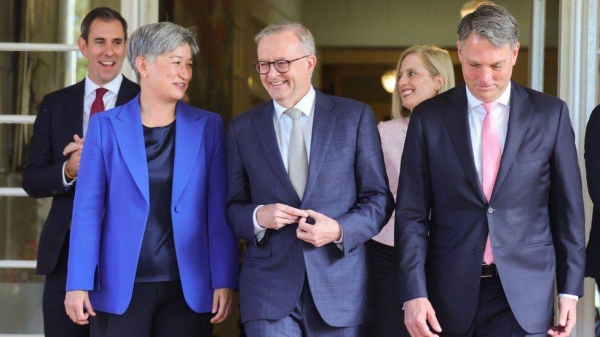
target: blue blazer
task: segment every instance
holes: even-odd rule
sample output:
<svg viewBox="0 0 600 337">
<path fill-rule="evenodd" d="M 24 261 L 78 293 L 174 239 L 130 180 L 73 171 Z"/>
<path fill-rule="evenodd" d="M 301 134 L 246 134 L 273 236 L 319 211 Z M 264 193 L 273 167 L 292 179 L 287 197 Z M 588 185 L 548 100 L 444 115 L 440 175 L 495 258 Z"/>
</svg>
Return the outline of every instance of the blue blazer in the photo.
<svg viewBox="0 0 600 337">
<path fill-rule="evenodd" d="M 274 107 L 272 100 L 233 119 L 228 132 L 228 218 L 238 237 L 248 242 L 249 246 L 245 255 L 240 276 L 241 308 L 242 322 L 263 319 L 271 320 L 284 318 L 292 311 L 307 280 L 317 309 L 327 324 L 338 327 L 354 326 L 366 322 L 372 317 L 374 309 L 368 291 L 368 268 L 365 242 L 378 233 L 388 220 L 393 210 L 393 198 L 388 186 L 379 136 L 374 116 L 369 106 L 352 100 L 326 95 L 317 91 L 315 104 L 308 177 L 302 201 L 294 190 L 282 160 L 276 137 L 273 120 Z M 338 221 L 343 229 L 343 251 L 332 243 L 319 248 L 298 239 L 296 235 L 297 225 L 289 225 L 277 231 L 268 230 L 260 243 L 254 236 L 253 213 L 257 205 L 283 203 L 297 208 L 314 210 Z"/>
<path fill-rule="evenodd" d="M 131 299 L 139 255 L 149 211 L 149 179 L 138 97 L 127 104 L 97 115 L 90 122 L 82 155 L 75 197 L 71 234 L 67 290 L 88 290 L 93 309 L 121 315 L 127 308 Z M 184 296 L 190 308 L 197 312 L 210 312 L 214 288 L 237 288 L 238 258 L 237 244 L 232 231 L 226 221 L 225 207 L 226 197 L 226 148 L 221 116 L 177 102 L 176 111 L 176 129 L 171 211 L 176 254 Z"/>
</svg>

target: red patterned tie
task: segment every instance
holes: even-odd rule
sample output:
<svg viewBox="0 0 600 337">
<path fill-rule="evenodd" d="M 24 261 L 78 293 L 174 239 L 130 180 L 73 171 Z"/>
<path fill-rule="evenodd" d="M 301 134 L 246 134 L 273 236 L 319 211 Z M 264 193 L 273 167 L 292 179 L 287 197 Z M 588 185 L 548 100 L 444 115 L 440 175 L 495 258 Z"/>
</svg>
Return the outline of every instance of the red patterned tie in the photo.
<svg viewBox="0 0 600 337">
<path fill-rule="evenodd" d="M 498 130 L 492 115 L 493 110 L 499 104 L 496 102 L 482 103 L 482 105 L 487 112 L 483 122 L 482 129 L 482 136 L 481 140 L 482 144 L 482 182 L 484 193 L 489 203 L 500 164 L 501 154 L 499 135 Z M 488 235 L 484 255 L 484 263 L 489 264 L 495 263 L 489 233 Z"/>
<path fill-rule="evenodd" d="M 91 106 L 90 113 L 90 117 L 96 113 L 100 112 L 105 110 L 103 99 L 102 99 L 104 95 L 108 90 L 104 88 L 100 88 L 96 89 L 96 96 Z"/>
</svg>

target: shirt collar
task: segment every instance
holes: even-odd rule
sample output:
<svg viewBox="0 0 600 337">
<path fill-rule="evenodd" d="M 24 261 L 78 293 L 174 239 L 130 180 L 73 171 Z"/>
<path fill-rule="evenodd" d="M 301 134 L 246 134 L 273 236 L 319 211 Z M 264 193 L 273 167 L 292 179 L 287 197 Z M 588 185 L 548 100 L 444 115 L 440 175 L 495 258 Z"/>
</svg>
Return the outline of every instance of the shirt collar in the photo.
<svg viewBox="0 0 600 337">
<path fill-rule="evenodd" d="M 512 83 L 509 81 L 507 86 L 502 94 L 494 101 L 507 107 L 509 106 L 509 104 L 511 88 Z M 478 99 L 472 94 L 467 86 L 465 86 L 466 88 L 468 107 L 468 111 L 470 111 L 474 108 L 482 104 L 483 102 Z"/>
<path fill-rule="evenodd" d="M 115 95 L 117 95 L 123 80 L 123 74 L 118 74 L 113 80 L 109 82 L 105 85 L 103 87 Z M 93 93 L 97 89 L 101 87 L 91 80 L 86 73 L 85 84 L 85 97 Z"/>
<path fill-rule="evenodd" d="M 305 116 L 309 116 L 312 112 L 316 97 L 316 93 L 312 85 L 309 91 L 297 104 L 292 107 L 296 108 L 302 111 Z M 288 108 L 283 107 L 273 100 L 275 112 L 274 118 L 278 122 L 282 115 Z"/>
</svg>

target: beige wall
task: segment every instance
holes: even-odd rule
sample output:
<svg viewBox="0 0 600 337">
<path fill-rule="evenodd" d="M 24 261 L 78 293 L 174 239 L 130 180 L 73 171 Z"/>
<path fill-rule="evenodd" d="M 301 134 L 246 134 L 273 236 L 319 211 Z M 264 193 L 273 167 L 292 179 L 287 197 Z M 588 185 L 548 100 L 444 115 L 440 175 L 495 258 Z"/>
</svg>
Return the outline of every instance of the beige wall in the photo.
<svg viewBox="0 0 600 337">
<path fill-rule="evenodd" d="M 326 0 L 302 0 L 301 21 L 313 32 L 318 46 L 323 47 L 387 47 L 410 46 L 416 44 L 434 44 L 444 47 L 454 46 L 456 41 L 456 27 L 460 19 L 459 12 L 466 0 Z M 515 17 L 521 28 L 521 44 L 528 47 L 530 41 L 531 1 L 523 0 L 508 0 L 495 2 L 506 7 Z M 551 46 L 557 46 L 558 0 L 547 0 L 548 27 L 547 34 Z"/>
</svg>

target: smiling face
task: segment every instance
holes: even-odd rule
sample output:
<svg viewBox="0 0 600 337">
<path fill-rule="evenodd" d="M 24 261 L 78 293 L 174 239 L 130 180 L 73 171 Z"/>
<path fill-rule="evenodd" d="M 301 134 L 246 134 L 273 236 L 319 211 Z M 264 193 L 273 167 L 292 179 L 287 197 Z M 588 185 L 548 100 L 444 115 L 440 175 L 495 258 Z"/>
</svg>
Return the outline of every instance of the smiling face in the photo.
<svg viewBox="0 0 600 337">
<path fill-rule="evenodd" d="M 407 110 L 412 111 L 414 107 L 423 101 L 436 95 L 443 83 L 443 78 L 441 75 L 433 76 L 427 69 L 420 54 L 413 53 L 408 55 L 403 59 L 398 73 L 397 90 L 400 95 L 402 104 Z"/>
<path fill-rule="evenodd" d="M 316 58 L 313 54 L 307 57 L 290 63 L 289 71 L 283 73 L 279 73 L 272 64 L 268 73 L 260 76 L 263 85 L 272 99 L 282 106 L 287 108 L 291 108 L 303 97 L 307 94 L 311 86 L 311 79 L 312 73 L 316 64 Z M 286 31 L 264 37 L 258 44 L 258 61 L 263 62 L 271 62 L 279 60 L 293 60 L 308 54 L 295 33 Z"/>
<path fill-rule="evenodd" d="M 162 54 L 156 56 L 153 61 L 139 56 L 136 65 L 141 76 L 140 83 L 143 91 L 165 102 L 175 102 L 184 98 L 189 82 L 192 77 L 192 55 L 190 46 L 186 43 L 178 47 L 170 53 Z"/>
<path fill-rule="evenodd" d="M 105 21 L 98 18 L 91 23 L 87 41 L 81 37 L 78 40 L 78 45 L 80 50 L 84 57 L 88 59 L 88 77 L 95 83 L 102 86 L 113 80 L 121 71 L 122 65 L 126 55 L 125 44 L 124 29 L 120 21 L 116 20 Z"/>
<path fill-rule="evenodd" d="M 483 102 L 491 102 L 497 99 L 505 90 L 512 76 L 512 70 L 516 62 L 520 45 L 517 43 L 513 49 L 507 44 L 499 48 L 495 46 L 487 39 L 472 32 L 465 41 L 457 43 L 458 52 L 462 67 L 463 76 L 466 84 L 470 92 L 478 99 Z"/>
</svg>

